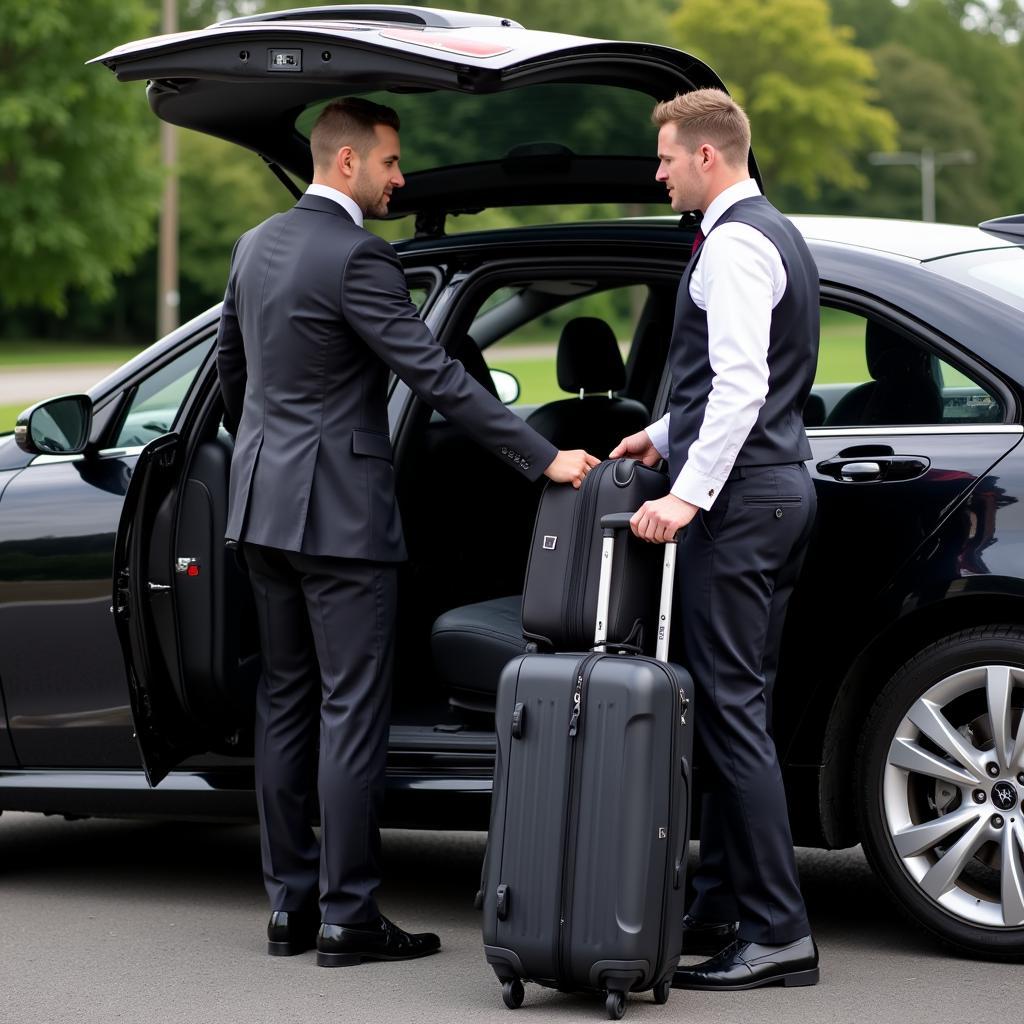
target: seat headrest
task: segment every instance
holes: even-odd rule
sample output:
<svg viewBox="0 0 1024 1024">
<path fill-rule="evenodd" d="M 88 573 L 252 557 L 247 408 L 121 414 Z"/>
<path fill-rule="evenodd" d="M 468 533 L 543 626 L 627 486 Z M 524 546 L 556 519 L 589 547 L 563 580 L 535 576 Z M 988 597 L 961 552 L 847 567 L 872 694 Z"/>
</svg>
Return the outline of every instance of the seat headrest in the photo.
<svg viewBox="0 0 1024 1024">
<path fill-rule="evenodd" d="M 610 326 L 602 319 L 590 317 L 578 317 L 566 323 L 560 337 L 557 353 L 557 376 L 559 387 L 564 391 L 575 393 L 618 391 L 625 384 L 625 368 L 615 335 Z"/>
<path fill-rule="evenodd" d="M 931 376 L 930 355 L 927 350 L 915 345 L 886 326 L 876 321 L 867 320 L 865 334 L 865 347 L 868 370 L 873 379 L 878 380 L 899 375 Z"/>
</svg>

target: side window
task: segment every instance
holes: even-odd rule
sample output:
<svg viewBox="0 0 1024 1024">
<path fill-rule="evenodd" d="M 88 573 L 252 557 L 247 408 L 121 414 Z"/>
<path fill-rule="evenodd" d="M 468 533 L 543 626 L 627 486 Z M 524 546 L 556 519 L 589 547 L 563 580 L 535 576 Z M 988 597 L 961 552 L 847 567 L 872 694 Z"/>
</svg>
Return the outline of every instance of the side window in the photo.
<svg viewBox="0 0 1024 1024">
<path fill-rule="evenodd" d="M 805 421 L 808 426 L 934 425 L 960 423 L 989 423 L 1002 421 L 1004 409 L 997 398 L 967 374 L 938 357 L 917 340 L 879 320 L 824 306 L 821 312 L 821 342 L 813 391 L 805 409 Z"/>
<path fill-rule="evenodd" d="M 537 406 L 568 397 L 570 393 L 562 390 L 558 383 L 557 358 L 559 341 L 567 323 L 581 317 L 597 318 L 607 324 L 617 340 L 624 365 L 628 358 L 631 339 L 649 290 L 643 285 L 614 288 L 567 300 L 550 309 L 550 301 L 542 302 L 547 311 L 530 316 L 528 312 L 540 296 L 571 294 L 572 282 L 556 282 L 550 281 L 527 288 L 505 287 L 493 292 L 481 307 L 474 325 L 487 315 L 506 305 L 512 314 L 517 303 L 523 313 L 518 317 L 512 316 L 515 325 L 484 350 L 484 357 L 490 369 L 499 369 L 513 374 L 519 382 L 520 390 L 516 405 Z M 469 333 L 475 336 L 473 326 Z"/>
<path fill-rule="evenodd" d="M 214 337 L 209 337 L 195 345 L 162 367 L 137 386 L 110 447 L 125 448 L 143 445 L 170 430 L 199 368 L 214 344 Z"/>
<path fill-rule="evenodd" d="M 418 312 L 422 310 L 430 291 L 429 286 L 425 283 L 414 283 L 410 282 L 410 297 Z"/>
</svg>

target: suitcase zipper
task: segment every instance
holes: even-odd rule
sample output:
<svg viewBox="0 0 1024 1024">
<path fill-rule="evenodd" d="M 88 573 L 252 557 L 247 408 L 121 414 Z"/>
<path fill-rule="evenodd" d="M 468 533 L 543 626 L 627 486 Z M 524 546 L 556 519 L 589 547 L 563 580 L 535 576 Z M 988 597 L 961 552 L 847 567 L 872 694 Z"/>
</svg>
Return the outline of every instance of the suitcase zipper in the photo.
<svg viewBox="0 0 1024 1024">
<path fill-rule="evenodd" d="M 583 576 L 590 554 L 593 537 L 589 529 L 583 537 L 579 525 L 585 525 L 594 521 L 594 510 L 599 490 L 600 478 L 605 471 L 604 467 L 615 464 L 604 462 L 584 478 L 579 499 L 574 510 L 572 537 L 576 542 L 570 567 L 566 580 L 566 598 L 563 607 L 571 610 L 571 620 L 566 622 L 566 638 L 573 644 L 584 637 L 585 631 L 584 613 L 587 588 Z M 575 584 L 575 594 L 571 590 Z"/>
<path fill-rule="evenodd" d="M 568 926 L 572 900 L 574 876 L 571 867 L 574 859 L 569 855 L 572 848 L 572 838 L 578 824 L 577 778 L 581 756 L 581 716 L 586 687 L 595 664 L 603 655 L 598 654 L 585 656 L 576 667 L 576 686 L 573 696 L 573 709 L 570 716 L 568 734 L 572 749 L 570 753 L 570 765 L 566 821 L 563 840 L 559 927 L 559 943 L 557 969 L 558 981 L 566 981 L 566 964 L 568 957 L 570 930 Z"/>
<path fill-rule="evenodd" d="M 678 748 L 676 740 L 680 728 L 686 726 L 686 714 L 691 703 L 666 666 L 665 671 L 666 677 L 674 696 L 678 690 L 679 710 L 679 723 L 674 720 L 670 741 L 670 762 L 672 766 L 669 796 L 669 831 L 666 853 L 665 880 L 661 913 L 658 956 L 653 969 L 658 971 L 664 959 L 667 917 L 668 909 L 671 901 L 670 892 L 674 884 L 674 851 L 676 844 L 676 838 L 673 827 L 673 816 L 679 796 L 678 788 L 680 784 L 676 770 L 682 771 L 676 762 Z M 676 823 L 677 828 L 687 829 L 687 817 L 692 811 L 688 805 Z M 662 980 L 656 976 L 651 979 L 653 985 Z M 689 805 L 689 787 L 687 787 L 687 802 Z"/>
</svg>

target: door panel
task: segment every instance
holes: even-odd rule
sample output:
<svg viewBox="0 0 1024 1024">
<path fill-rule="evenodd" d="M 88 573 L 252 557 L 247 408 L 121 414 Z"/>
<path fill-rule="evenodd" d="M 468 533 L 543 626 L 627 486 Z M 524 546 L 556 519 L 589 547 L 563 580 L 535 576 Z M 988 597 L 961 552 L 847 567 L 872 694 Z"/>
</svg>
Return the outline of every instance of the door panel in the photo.
<svg viewBox="0 0 1024 1024">
<path fill-rule="evenodd" d="M 905 566 L 957 507 L 988 479 L 991 470 L 1021 439 L 1020 427 L 996 425 L 989 427 L 892 427 L 808 431 L 814 457 L 808 465 L 819 497 L 815 529 L 798 586 L 787 617 L 779 686 L 773 714 L 782 751 L 806 713 L 817 701 L 828 701 L 848 667 L 877 631 L 879 623 L 896 618 L 903 596 L 890 587 Z M 847 463 L 880 463 L 879 476 L 836 473 L 836 462 Z M 940 563 L 941 553 L 934 553 L 935 568 L 954 580 L 969 567 Z M 886 459 L 901 471 L 887 476 Z M 908 466 L 915 467 L 909 479 L 900 475 Z"/>
<path fill-rule="evenodd" d="M 59 767 L 70 766 L 137 767 L 138 760 L 124 684 L 123 664 L 110 613 L 111 559 L 118 519 L 136 456 L 115 454 L 101 458 L 40 459 L 19 473 L 5 490 L 0 508 L 3 530 L 0 545 L 0 667 L 12 737 L 22 767 Z"/>
<path fill-rule="evenodd" d="M 169 538 L 173 515 L 169 515 L 170 498 L 179 473 L 182 442 L 173 432 L 151 442 L 142 450 L 128 488 L 116 540 L 113 559 L 114 617 L 123 654 L 134 723 L 143 764 L 149 783 L 154 786 L 185 758 L 206 748 L 200 733 L 188 715 L 177 652 L 177 621 L 174 590 L 170 580 Z"/>
</svg>

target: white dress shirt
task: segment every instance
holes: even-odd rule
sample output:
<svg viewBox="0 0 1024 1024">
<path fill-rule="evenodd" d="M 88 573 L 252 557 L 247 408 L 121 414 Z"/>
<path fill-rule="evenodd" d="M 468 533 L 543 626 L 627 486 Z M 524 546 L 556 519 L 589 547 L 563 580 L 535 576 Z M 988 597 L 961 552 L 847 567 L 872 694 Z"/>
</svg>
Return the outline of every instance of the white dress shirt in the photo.
<svg viewBox="0 0 1024 1024">
<path fill-rule="evenodd" d="M 313 183 L 308 186 L 306 194 L 316 195 L 333 200 L 340 205 L 352 218 L 357 226 L 363 227 L 363 215 L 362 211 L 353 199 L 345 193 L 326 185 Z"/>
<path fill-rule="evenodd" d="M 689 280 L 689 294 L 698 307 L 707 312 L 709 359 L 714 375 L 701 427 L 671 488 L 672 494 L 704 510 L 710 509 L 728 477 L 764 403 L 769 387 L 768 351 L 772 311 L 785 293 L 787 278 L 781 257 L 775 246 L 757 229 L 741 222 L 729 222 L 711 232 L 718 219 L 737 201 L 761 194 L 754 179 L 746 179 L 723 190 L 709 205 L 700 227 L 706 237 L 700 248 L 700 258 Z M 670 412 L 646 429 L 652 443 L 663 457 L 668 458 Z"/>
</svg>

